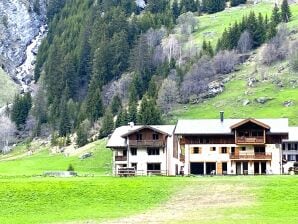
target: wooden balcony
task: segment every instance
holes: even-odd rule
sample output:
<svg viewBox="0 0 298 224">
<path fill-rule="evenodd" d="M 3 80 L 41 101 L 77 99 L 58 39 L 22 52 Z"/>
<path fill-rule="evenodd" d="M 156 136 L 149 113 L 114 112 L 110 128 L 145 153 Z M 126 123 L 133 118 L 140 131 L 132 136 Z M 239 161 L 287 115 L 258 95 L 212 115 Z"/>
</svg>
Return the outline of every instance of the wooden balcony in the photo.
<svg viewBox="0 0 298 224">
<path fill-rule="evenodd" d="M 240 154 L 236 154 L 232 153 L 231 155 L 230 153 L 230 159 L 233 160 L 272 160 L 272 153 L 257 153 L 251 154 L 247 153 L 247 154 L 242 153 Z"/>
<path fill-rule="evenodd" d="M 236 137 L 236 144 L 265 144 L 264 136 L 257 136 L 255 137 Z"/>
<path fill-rule="evenodd" d="M 115 156 L 115 161 L 127 161 L 127 156 Z"/>
<path fill-rule="evenodd" d="M 180 157 L 180 162 L 185 162 L 185 155 L 181 154 L 180 153 L 179 159 Z"/>
<path fill-rule="evenodd" d="M 165 142 L 161 140 L 129 140 L 129 146 L 132 147 L 137 147 L 141 146 L 146 147 L 163 147 L 165 146 Z"/>
</svg>

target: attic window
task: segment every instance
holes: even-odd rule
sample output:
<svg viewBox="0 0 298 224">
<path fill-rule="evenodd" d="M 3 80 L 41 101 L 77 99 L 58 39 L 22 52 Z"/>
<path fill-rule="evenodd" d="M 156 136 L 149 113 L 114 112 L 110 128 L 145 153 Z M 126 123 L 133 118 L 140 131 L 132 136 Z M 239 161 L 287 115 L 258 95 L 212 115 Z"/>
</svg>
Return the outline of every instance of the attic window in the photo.
<svg viewBox="0 0 298 224">
<path fill-rule="evenodd" d="M 137 140 L 142 140 L 142 134 L 141 133 L 137 133 L 136 136 Z"/>
<path fill-rule="evenodd" d="M 154 141 L 155 140 L 158 140 L 159 139 L 159 135 L 157 133 L 153 133 L 152 137 Z"/>
</svg>

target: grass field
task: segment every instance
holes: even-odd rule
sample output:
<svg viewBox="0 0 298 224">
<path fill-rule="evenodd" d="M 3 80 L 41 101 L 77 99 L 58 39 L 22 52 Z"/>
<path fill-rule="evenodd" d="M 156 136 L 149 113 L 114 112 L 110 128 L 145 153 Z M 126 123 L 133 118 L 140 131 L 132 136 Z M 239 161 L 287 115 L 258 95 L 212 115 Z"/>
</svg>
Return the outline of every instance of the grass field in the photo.
<svg viewBox="0 0 298 224">
<path fill-rule="evenodd" d="M 297 192 L 298 178 L 289 176 L 263 176 L 255 177 L 205 177 L 201 178 L 163 177 L 116 178 L 110 177 L 80 178 L 61 179 L 57 178 L 0 178 L 0 199 L 1 203 L 0 216 L 0 223 L 25 223 L 44 223 L 72 221 L 76 223 L 87 223 L 83 220 L 93 220 L 89 223 L 97 223 L 117 218 L 115 223 L 133 223 L 143 223 L 147 220 L 158 221 L 164 223 L 297 223 L 298 217 L 298 197 Z"/>
<path fill-rule="evenodd" d="M 34 175 L 42 175 L 44 171 L 57 171 L 66 170 L 71 163 L 74 168 L 79 174 L 84 175 L 84 174 L 103 175 L 110 174 L 111 172 L 112 153 L 110 149 L 105 149 L 106 141 L 104 140 L 100 140 L 91 144 L 89 150 L 93 152 L 93 156 L 85 159 L 79 159 L 79 156 L 71 156 L 67 157 L 62 154 L 51 154 L 48 149 L 44 148 L 37 152 L 31 156 L 26 156 L 26 152 L 27 150 L 25 146 L 19 146 L 11 155 L 7 156 L 0 156 L 0 176 L 16 176 L 25 175 L 29 176 Z"/>
<path fill-rule="evenodd" d="M 8 103 L 12 102 L 14 96 L 17 91 L 17 85 L 10 79 L 9 79 L 8 75 L 4 73 L 4 72 L 0 67 L 0 103 L 0 107 L 4 106 L 7 102 Z"/>
<path fill-rule="evenodd" d="M 241 5 L 237 7 L 228 8 L 224 11 L 209 15 L 208 14 L 198 17 L 199 21 L 199 27 L 194 35 L 197 43 L 201 43 L 205 39 L 210 42 L 215 46 L 219 37 L 220 37 L 223 32 L 225 28 L 227 28 L 236 21 L 240 22 L 243 16 L 248 14 L 253 10 L 257 16 L 261 12 L 265 17 L 266 13 L 269 19 L 275 2 L 276 1 L 268 1 L 254 5 L 254 4 Z M 297 27 L 298 23 L 298 4 L 291 4 L 292 20 L 288 25 L 291 28 Z"/>
</svg>

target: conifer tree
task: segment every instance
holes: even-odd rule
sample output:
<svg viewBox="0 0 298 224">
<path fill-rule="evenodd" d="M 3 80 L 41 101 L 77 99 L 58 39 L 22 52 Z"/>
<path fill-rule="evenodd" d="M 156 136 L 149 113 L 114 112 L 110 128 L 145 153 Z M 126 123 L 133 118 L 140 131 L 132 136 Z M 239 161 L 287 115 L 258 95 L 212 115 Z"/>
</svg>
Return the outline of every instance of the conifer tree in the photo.
<svg viewBox="0 0 298 224">
<path fill-rule="evenodd" d="M 138 124 L 149 125 L 157 125 L 162 123 L 161 114 L 161 113 L 156 105 L 155 101 L 153 99 L 149 98 L 145 95 L 142 100 L 138 114 Z"/>
<path fill-rule="evenodd" d="M 281 20 L 278 6 L 275 4 L 275 5 L 272 12 L 271 19 L 271 23 L 276 26 L 280 23 Z"/>
<path fill-rule="evenodd" d="M 61 101 L 60 110 L 61 110 L 60 114 L 59 127 L 59 136 L 61 136 L 66 137 L 71 131 L 71 125 L 70 121 L 69 114 L 66 101 L 66 97 L 64 95 L 63 98 Z"/>
<path fill-rule="evenodd" d="M 90 124 L 91 123 L 87 120 L 84 121 L 80 124 L 78 129 L 77 132 L 77 138 L 76 142 L 79 147 L 81 147 L 87 144 L 88 142 L 88 131 Z"/>
<path fill-rule="evenodd" d="M 25 93 L 24 96 L 16 95 L 14 99 L 13 104 L 11 111 L 11 120 L 15 123 L 17 128 L 20 129 L 21 129 L 24 124 L 25 124 L 31 108 L 32 106 L 32 101 L 30 93 Z"/>
<path fill-rule="evenodd" d="M 174 1 L 172 5 L 172 12 L 175 19 L 177 19 L 178 18 L 180 14 L 180 10 L 178 2 L 178 0 L 174 0 Z"/>
<path fill-rule="evenodd" d="M 120 111 L 122 107 L 121 100 L 119 96 L 120 95 L 115 95 L 112 100 L 111 105 L 111 110 L 113 115 L 115 115 Z"/>
<path fill-rule="evenodd" d="M 102 121 L 102 125 L 100 131 L 100 136 L 101 138 L 106 137 L 110 134 L 111 134 L 114 128 L 114 123 L 112 114 L 110 110 L 106 110 L 106 112 L 104 116 Z"/>
<path fill-rule="evenodd" d="M 289 8 L 288 2 L 287 0 L 283 0 L 281 7 L 281 21 L 285 22 L 286 23 L 290 21 L 291 15 L 290 6 Z"/>
<path fill-rule="evenodd" d="M 99 88 L 95 88 L 97 89 L 93 90 L 92 82 L 91 85 L 88 96 L 87 97 L 87 104 L 86 104 L 88 116 L 91 122 L 93 122 L 95 121 L 103 115 L 103 108 L 102 104 L 101 95 Z"/>
</svg>

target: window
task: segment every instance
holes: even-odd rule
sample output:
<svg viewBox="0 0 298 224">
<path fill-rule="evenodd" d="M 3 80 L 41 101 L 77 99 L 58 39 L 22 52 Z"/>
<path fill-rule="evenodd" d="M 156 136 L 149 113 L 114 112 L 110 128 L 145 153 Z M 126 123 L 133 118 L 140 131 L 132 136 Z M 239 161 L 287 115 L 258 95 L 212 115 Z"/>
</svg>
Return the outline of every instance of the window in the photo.
<svg viewBox="0 0 298 224">
<path fill-rule="evenodd" d="M 282 146 L 282 150 L 285 150 L 286 146 L 285 148 L 285 143 L 283 143 Z"/>
<path fill-rule="evenodd" d="M 235 147 L 231 147 L 231 153 L 235 153 Z"/>
<path fill-rule="evenodd" d="M 241 151 L 246 151 L 246 147 L 241 147 Z"/>
<path fill-rule="evenodd" d="M 137 169 L 137 163 L 131 163 L 131 167 L 135 169 L 136 171 Z"/>
<path fill-rule="evenodd" d="M 141 133 L 137 133 L 136 137 L 138 141 L 139 140 L 142 140 L 142 134 Z"/>
<path fill-rule="evenodd" d="M 147 166 L 147 171 L 159 171 L 160 173 L 160 163 L 148 163 Z"/>
<path fill-rule="evenodd" d="M 195 147 L 192 149 L 192 153 L 195 154 L 199 154 L 200 152 L 199 147 Z"/>
<path fill-rule="evenodd" d="M 288 161 L 296 161 L 296 155 L 288 155 Z"/>
<path fill-rule="evenodd" d="M 221 147 L 221 153 L 227 153 L 227 147 Z"/>
<path fill-rule="evenodd" d="M 150 155 L 160 155 L 160 149 L 158 148 L 147 148 L 147 154 Z"/>
<path fill-rule="evenodd" d="M 137 148 L 131 148 L 131 155 L 135 155 L 133 156 L 137 155 Z"/>
<path fill-rule="evenodd" d="M 216 147 L 212 147 L 211 146 L 210 151 L 216 151 Z"/>
<path fill-rule="evenodd" d="M 159 139 L 159 135 L 157 133 L 153 133 L 152 137 L 154 141 L 155 140 L 158 140 Z"/>
<path fill-rule="evenodd" d="M 290 150 L 297 150 L 297 144 L 292 143 L 288 145 L 290 146 L 289 149 Z"/>
</svg>

